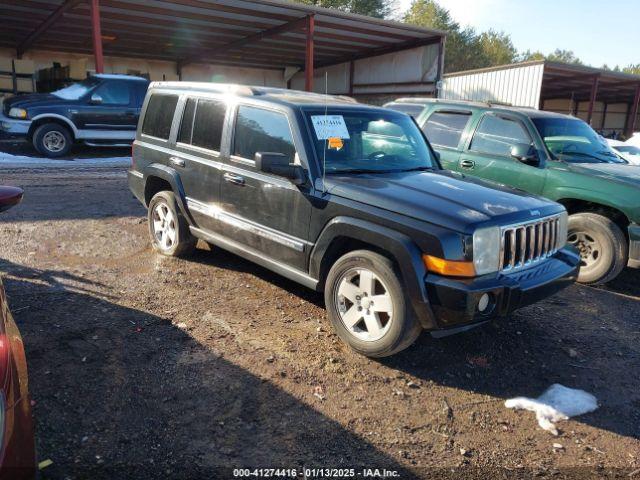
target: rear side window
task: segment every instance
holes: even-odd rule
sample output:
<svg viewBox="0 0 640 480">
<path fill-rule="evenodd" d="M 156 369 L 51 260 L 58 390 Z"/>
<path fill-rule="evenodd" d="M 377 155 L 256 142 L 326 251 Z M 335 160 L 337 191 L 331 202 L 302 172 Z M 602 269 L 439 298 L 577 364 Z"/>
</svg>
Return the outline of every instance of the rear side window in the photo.
<svg viewBox="0 0 640 480">
<path fill-rule="evenodd" d="M 192 144 L 196 146 L 215 151 L 220 151 L 221 140 L 226 110 L 226 103 L 212 100 L 199 99 L 196 107 L 195 118 L 193 126 Z"/>
<path fill-rule="evenodd" d="M 191 142 L 194 118 L 197 100 L 192 98 L 188 99 L 184 110 L 179 133 L 178 135 L 177 142 L 188 144 L 192 143 Z"/>
<path fill-rule="evenodd" d="M 532 140 L 527 132 L 524 128 L 518 121 L 504 117 L 500 117 L 495 115 L 485 115 L 475 133 L 469 150 L 484 153 L 505 156 L 509 156 L 511 148 L 515 144 L 520 143 L 531 144 Z"/>
<path fill-rule="evenodd" d="M 217 101 L 204 99 L 193 99 L 189 98 L 186 103 L 178 136 L 178 142 L 189 144 L 210 150 L 220 151 L 222 134 L 226 112 L 226 103 Z"/>
<path fill-rule="evenodd" d="M 235 125 L 234 146 L 234 155 L 243 158 L 253 160 L 256 152 L 284 153 L 291 163 L 295 156 L 295 148 L 288 120 L 284 114 L 258 108 L 246 106 L 239 106 Z"/>
<path fill-rule="evenodd" d="M 436 112 L 429 117 L 425 124 L 423 130 L 428 139 L 433 145 L 457 148 L 459 144 L 462 135 L 471 116 L 471 115 L 465 112 Z"/>
<path fill-rule="evenodd" d="M 160 94 L 153 94 L 150 99 L 147 107 L 143 123 L 142 130 L 143 134 L 167 140 L 170 134 L 173 117 L 178 100 L 178 96 L 174 95 Z"/>
</svg>

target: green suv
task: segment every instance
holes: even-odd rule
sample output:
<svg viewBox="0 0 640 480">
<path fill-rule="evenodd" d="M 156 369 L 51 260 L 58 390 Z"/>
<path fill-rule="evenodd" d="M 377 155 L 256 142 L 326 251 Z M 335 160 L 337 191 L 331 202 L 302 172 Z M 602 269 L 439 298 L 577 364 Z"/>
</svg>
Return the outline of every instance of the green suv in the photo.
<svg viewBox="0 0 640 480">
<path fill-rule="evenodd" d="M 608 282 L 618 275 L 626 265 L 640 269 L 640 167 L 630 165 L 618 156 L 589 125 L 575 117 L 532 109 L 501 106 L 482 103 L 421 99 L 424 109 L 416 120 L 439 155 L 444 168 L 476 176 L 547 197 L 564 205 L 569 213 L 568 241 L 577 247 L 582 257 L 582 265 L 578 281 L 584 283 L 595 284 Z"/>
</svg>

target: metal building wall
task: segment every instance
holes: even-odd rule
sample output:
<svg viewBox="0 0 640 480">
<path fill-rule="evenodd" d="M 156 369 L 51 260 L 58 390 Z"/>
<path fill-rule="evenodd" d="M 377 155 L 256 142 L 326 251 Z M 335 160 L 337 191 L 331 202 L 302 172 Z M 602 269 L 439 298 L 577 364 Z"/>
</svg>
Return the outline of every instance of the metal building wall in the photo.
<svg viewBox="0 0 640 480">
<path fill-rule="evenodd" d="M 439 96 L 444 99 L 455 100 L 491 101 L 526 107 L 538 108 L 539 104 L 544 68 L 544 63 L 531 65 L 510 67 L 499 69 L 490 69 L 481 72 L 464 74 L 464 73 L 445 76 Z"/>
</svg>

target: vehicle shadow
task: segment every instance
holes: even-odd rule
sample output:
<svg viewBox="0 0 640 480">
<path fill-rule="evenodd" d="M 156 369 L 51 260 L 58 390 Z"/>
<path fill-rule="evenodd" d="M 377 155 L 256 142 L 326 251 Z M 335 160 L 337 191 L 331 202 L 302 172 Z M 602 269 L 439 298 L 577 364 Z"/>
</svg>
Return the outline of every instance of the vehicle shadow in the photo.
<svg viewBox="0 0 640 480">
<path fill-rule="evenodd" d="M 636 297 L 640 298 L 640 269 L 625 268 L 618 277 L 605 285 L 597 288 L 608 291 Z"/>
<path fill-rule="evenodd" d="M 409 374 L 425 381 L 503 399 L 524 395 L 536 397 L 555 382 L 595 394 L 601 406 L 596 412 L 575 418 L 580 422 L 630 437 L 640 438 L 640 393 L 637 388 L 637 380 L 640 376 L 640 349 L 638 340 L 640 329 L 640 300 L 618 297 L 615 293 L 583 286 L 574 286 L 546 300 L 518 311 L 510 317 L 466 332 L 438 339 L 424 333 L 414 345 L 406 351 L 379 361 L 384 365 Z M 250 273 L 320 307 L 324 307 L 323 296 L 228 252 L 215 248 L 211 252 L 199 248 L 189 260 L 216 267 Z"/>
<path fill-rule="evenodd" d="M 414 478 L 413 474 L 384 454 L 334 421 L 272 383 L 267 375 L 259 377 L 223 358 L 222 354 L 204 346 L 169 320 L 138 310 L 125 307 L 86 292 L 67 290 L 51 302 L 51 292 L 59 293 L 60 283 L 54 279 L 63 278 L 66 272 L 38 271 L 6 262 L 0 268 L 6 272 L 5 288 L 26 346 L 40 460 L 49 459 L 54 463 L 41 472 L 43 478 L 232 478 L 232 467 L 284 468 L 317 467 L 376 467 L 398 470 L 401 478 Z"/>
</svg>

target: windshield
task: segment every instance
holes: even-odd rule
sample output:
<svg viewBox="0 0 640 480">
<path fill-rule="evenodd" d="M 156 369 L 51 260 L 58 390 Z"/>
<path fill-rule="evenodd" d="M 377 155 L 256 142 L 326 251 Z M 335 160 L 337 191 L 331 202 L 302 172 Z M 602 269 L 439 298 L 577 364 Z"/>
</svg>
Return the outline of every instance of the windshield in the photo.
<svg viewBox="0 0 640 480">
<path fill-rule="evenodd" d="M 93 78 L 88 78 L 81 82 L 72 84 L 66 87 L 56 91 L 52 92 L 52 94 L 62 99 L 69 100 L 78 100 L 90 91 L 94 87 L 98 84 L 97 80 Z"/>
<path fill-rule="evenodd" d="M 410 117 L 395 112 L 359 111 L 329 109 L 305 113 L 312 133 L 314 147 L 320 163 L 325 165 L 326 174 L 347 173 L 384 173 L 432 169 L 437 165 L 421 132 Z"/>
<path fill-rule="evenodd" d="M 611 148 L 604 139 L 593 130 L 587 123 L 575 118 L 534 118 L 532 120 L 552 155 L 557 159 L 575 163 L 626 163 Z"/>
</svg>

